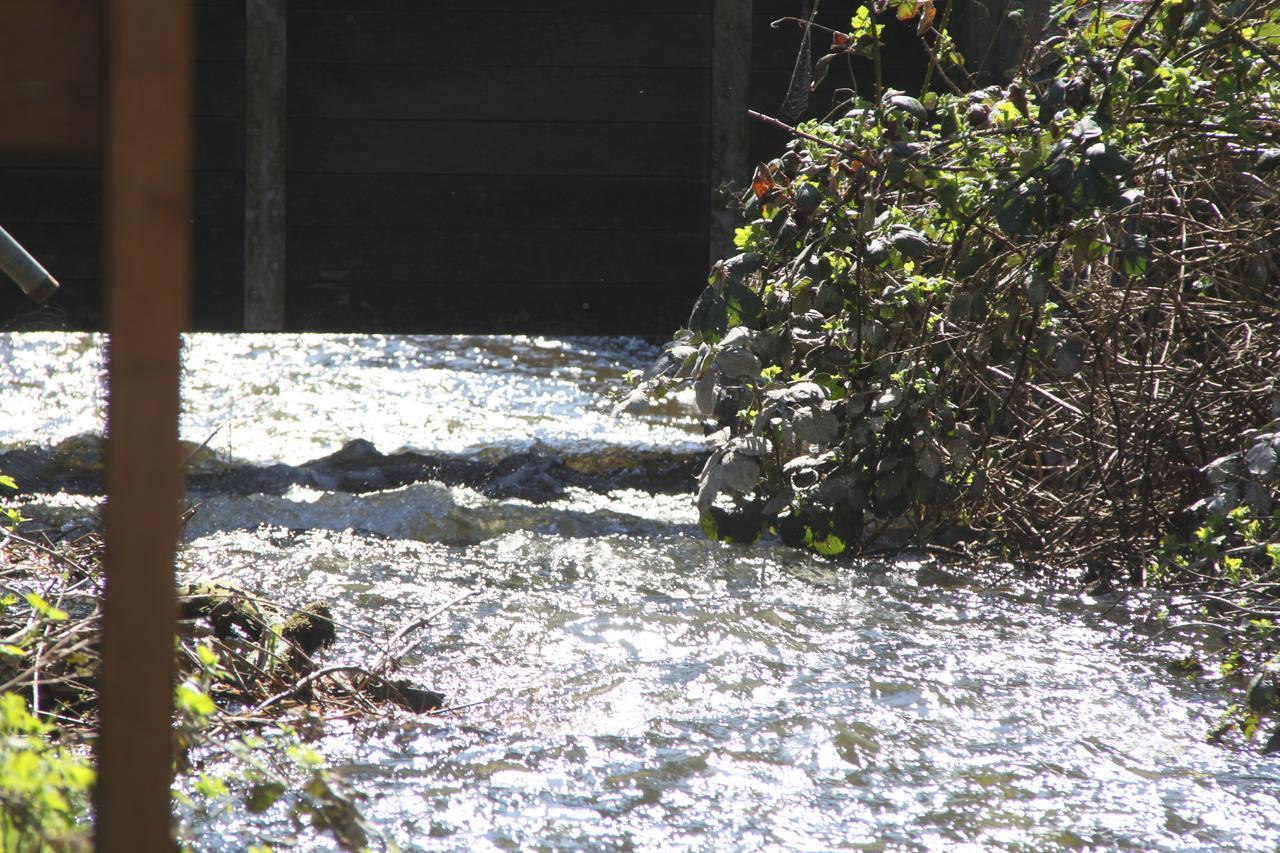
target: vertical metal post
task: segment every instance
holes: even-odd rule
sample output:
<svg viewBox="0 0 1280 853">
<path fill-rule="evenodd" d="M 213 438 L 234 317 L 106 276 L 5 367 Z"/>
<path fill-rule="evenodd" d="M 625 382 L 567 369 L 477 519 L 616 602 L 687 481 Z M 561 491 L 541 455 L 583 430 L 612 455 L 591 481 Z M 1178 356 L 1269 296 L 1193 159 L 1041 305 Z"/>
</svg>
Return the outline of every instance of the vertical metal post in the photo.
<svg viewBox="0 0 1280 853">
<path fill-rule="evenodd" d="M 253 331 L 276 331 L 284 329 L 286 269 L 286 150 L 287 0 L 246 0 L 245 181 L 245 329 Z"/>
<path fill-rule="evenodd" d="M 710 173 L 711 207 L 709 236 L 711 262 L 732 253 L 736 213 L 723 199 L 726 187 L 744 185 L 748 180 L 749 131 L 746 115 L 750 82 L 753 3 L 749 0 L 713 0 L 711 55 L 712 84 L 711 91 Z"/>
<path fill-rule="evenodd" d="M 183 483 L 178 437 L 180 333 L 186 321 L 189 235 L 191 120 L 191 17 L 187 0 L 110 0 L 108 7 L 108 103 L 106 161 L 106 256 L 109 359 L 106 537 L 106 593 L 100 703 L 95 843 L 99 851 L 173 850 L 170 795 L 173 752 L 172 724 L 176 611 L 173 570 Z"/>
</svg>

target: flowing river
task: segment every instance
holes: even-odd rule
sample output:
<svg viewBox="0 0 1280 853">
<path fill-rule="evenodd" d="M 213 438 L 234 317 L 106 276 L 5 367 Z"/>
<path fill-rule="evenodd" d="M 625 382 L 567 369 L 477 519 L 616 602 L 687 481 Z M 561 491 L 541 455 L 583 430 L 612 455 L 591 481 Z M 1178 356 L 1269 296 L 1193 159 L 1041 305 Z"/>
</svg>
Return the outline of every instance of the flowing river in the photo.
<svg viewBox="0 0 1280 853">
<path fill-rule="evenodd" d="M 316 744 L 364 799 L 361 809 L 382 834 L 405 849 L 1275 850 L 1280 843 L 1280 759 L 1207 744 L 1204 737 L 1227 704 L 1220 687 L 1171 673 L 1164 664 L 1180 651 L 1142 629 L 1144 605 L 1015 583 L 979 583 L 932 561 L 832 562 L 766 543 L 747 548 L 707 542 L 698 528 L 690 490 L 702 439 L 685 400 L 640 416 L 612 417 L 604 393 L 630 368 L 645 366 L 656 351 L 629 340 L 440 337 L 192 335 L 187 340 L 182 436 L 193 444 L 191 497 L 202 504 L 186 530 L 180 565 L 186 576 L 231 581 L 291 604 L 326 598 L 342 626 L 330 660 L 368 662 L 396 629 L 453 599 L 405 667 L 408 675 L 465 708 L 449 715 L 334 724 Z M 0 334 L 0 453 L 0 466 L 57 466 L 64 483 L 32 497 L 27 512 L 72 530 L 97 506 L 95 455 L 104 412 L 101 339 L 87 334 Z M 322 850 L 332 842 L 291 824 L 278 807 L 261 815 L 219 814 L 203 818 L 197 849 L 240 850 L 255 840 Z"/>
</svg>

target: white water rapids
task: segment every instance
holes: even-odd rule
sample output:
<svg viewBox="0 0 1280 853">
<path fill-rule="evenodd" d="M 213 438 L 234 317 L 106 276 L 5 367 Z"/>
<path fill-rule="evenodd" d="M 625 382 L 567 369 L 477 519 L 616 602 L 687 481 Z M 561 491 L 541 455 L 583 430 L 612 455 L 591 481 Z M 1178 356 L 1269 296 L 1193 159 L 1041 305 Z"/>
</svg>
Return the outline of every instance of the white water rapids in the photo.
<svg viewBox="0 0 1280 853">
<path fill-rule="evenodd" d="M 426 480 L 362 493 L 298 486 L 276 493 L 205 493 L 180 557 L 184 574 L 234 582 L 289 603 L 326 598 L 341 625 L 335 659 L 367 662 L 380 638 L 463 591 L 475 594 L 446 613 L 405 667 L 408 676 L 470 707 L 450 716 L 333 724 L 315 744 L 363 797 L 362 809 L 385 840 L 409 849 L 1275 850 L 1280 842 L 1280 760 L 1204 742 L 1226 702 L 1220 687 L 1170 673 L 1163 664 L 1173 652 L 1137 629 L 1138 603 L 1117 607 L 1076 594 L 974 583 L 943 566 L 909 561 L 889 565 L 827 561 L 765 542 L 747 549 L 705 541 L 689 494 L 570 486 L 548 500 L 489 496 L 468 486 Z M 644 451 L 692 454 L 701 444 L 697 423 L 678 401 L 642 418 L 613 419 L 601 394 L 628 368 L 644 366 L 654 350 L 633 341 L 415 337 L 192 335 L 186 343 L 183 438 L 208 445 L 207 468 L 238 461 L 300 465 L 364 438 L 385 454 L 401 449 L 494 461 L 527 449 L 581 460 Z M 79 334 L 0 334 L 0 450 L 57 443 L 102 431 L 101 339 Z M 257 816 L 238 811 L 196 817 L 196 849 L 239 850 L 258 839 L 324 850 L 333 842 L 287 820 L 282 805 Z M 96 496 L 35 495 L 29 507 L 61 520 L 94 507 Z"/>
</svg>

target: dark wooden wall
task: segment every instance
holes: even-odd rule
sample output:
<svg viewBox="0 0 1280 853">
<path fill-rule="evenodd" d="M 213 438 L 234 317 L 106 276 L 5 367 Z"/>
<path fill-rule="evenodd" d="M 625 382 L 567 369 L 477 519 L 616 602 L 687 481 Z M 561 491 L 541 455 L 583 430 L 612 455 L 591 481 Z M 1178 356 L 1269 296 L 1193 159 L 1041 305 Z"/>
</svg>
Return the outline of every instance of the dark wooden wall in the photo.
<svg viewBox="0 0 1280 853">
<path fill-rule="evenodd" d="M 367 4 L 298 0 L 289 8 L 288 324 L 323 329 L 355 322 L 391 329 L 658 331 L 643 315 L 655 313 L 664 324 L 684 304 L 705 262 L 709 4 L 703 0 L 505 0 L 382 0 Z"/>
<path fill-rule="evenodd" d="M 712 1 L 697 0 L 290 0 L 287 9 L 286 329 L 404 332 L 519 332 L 667 334 L 683 321 L 708 272 Z M 229 331 L 244 327 L 245 0 L 196 0 L 196 66 L 193 327 Z M 0 284 L 0 327 L 41 324 L 95 329 L 100 324 L 101 158 L 96 148 L 56 158 L 0 148 L 0 222 L 64 283 L 63 293 L 33 322 L 17 288 Z M 800 0 L 755 0 L 752 24 L 751 107 L 777 115 L 801 35 L 795 24 L 773 29 L 770 20 L 800 13 Z M 924 67 L 907 42 L 889 54 L 888 78 L 909 89 Z M 785 136 L 758 126 L 750 139 L 754 162 L 776 156 Z M 842 65 L 812 98 L 810 113 L 825 114 L 838 87 L 852 85 Z M 856 4 L 827 0 L 820 23 L 845 28 Z M 824 53 L 830 38 L 814 34 L 813 58 Z"/>
<path fill-rule="evenodd" d="M 75 131 L 77 143 L 60 150 L 26 145 L 0 132 L 0 226 L 4 227 L 58 279 L 62 287 L 48 305 L 37 309 L 0 273 L 0 328 L 102 328 L 102 211 L 103 155 L 99 123 L 104 100 L 102 4 L 99 0 L 43 0 L 37 5 L 62 6 L 55 32 L 34 34 L 15 24 L 0 34 L 0 52 L 29 40 L 40 45 L 45 57 L 5 63 L 6 76 L 21 75 L 14 88 L 51 89 L 49 81 L 64 66 L 92 72 L 92 89 L 82 94 Z M 241 327 L 243 283 L 243 0 L 199 0 L 195 4 L 195 171 L 193 177 L 193 312 L 195 328 L 229 330 Z M 75 51 L 64 55 L 48 55 L 50 46 Z"/>
</svg>

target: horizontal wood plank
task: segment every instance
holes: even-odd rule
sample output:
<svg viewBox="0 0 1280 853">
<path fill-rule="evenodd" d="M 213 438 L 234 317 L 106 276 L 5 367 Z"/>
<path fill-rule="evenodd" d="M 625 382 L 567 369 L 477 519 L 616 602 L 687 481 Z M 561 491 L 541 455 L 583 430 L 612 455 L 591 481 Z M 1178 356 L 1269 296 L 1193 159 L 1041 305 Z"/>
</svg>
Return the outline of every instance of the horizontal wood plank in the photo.
<svg viewBox="0 0 1280 853">
<path fill-rule="evenodd" d="M 515 66 L 676 67 L 707 67 L 709 19 L 703 14 L 552 13 L 538 11 L 508 12 L 337 9 L 292 9 L 289 20 L 291 61 L 300 62 L 339 62 L 456 67 Z"/>
<path fill-rule="evenodd" d="M 245 67 L 243 62 L 213 61 L 196 63 L 194 67 L 194 83 L 195 89 L 194 116 L 198 118 L 222 118 L 239 119 L 243 117 L 245 100 Z"/>
<path fill-rule="evenodd" d="M 684 320 L 705 279 L 708 199 L 711 0 L 289 0 L 289 321 L 291 328 L 401 332 L 609 332 L 665 335 Z M 196 172 L 193 219 L 195 329 L 238 329 L 243 294 L 244 0 L 196 0 Z M 101 286 L 101 157 L 94 151 L 0 153 L 0 218 L 65 284 L 52 309 L 80 324 L 96 322 Z M 751 106 L 779 115 L 802 32 L 794 23 L 771 28 L 771 20 L 801 11 L 795 0 L 753 0 Z M 885 77 L 889 85 L 912 90 L 925 70 L 913 26 L 886 20 Z M 851 71 L 840 62 L 810 100 L 810 117 L 832 107 L 836 89 L 857 83 L 870 95 L 870 64 L 860 60 Z M 780 154 L 787 134 L 754 124 L 750 141 L 753 161 Z M 853 8 L 825 3 L 819 23 L 846 29 Z M 15 310 L 12 289 L 0 302 L 0 327 Z M 814 33 L 812 58 L 827 52 L 830 36 Z"/>
<path fill-rule="evenodd" d="M 197 170 L 217 170 L 242 172 L 244 167 L 244 123 L 242 117 L 197 117 L 194 121 L 194 165 Z"/>
<path fill-rule="evenodd" d="M 243 1 L 236 6 L 227 6 L 207 4 L 198 4 L 193 9 L 193 53 L 196 62 L 215 61 L 244 62 L 245 28 Z"/>
<path fill-rule="evenodd" d="M 705 176 L 708 151 L 706 126 L 690 125 L 597 123 L 417 122 L 291 119 L 288 128 L 289 165 L 292 171 L 419 174 Z"/>
<path fill-rule="evenodd" d="M 57 279 L 100 280 L 103 274 L 102 241 L 102 224 L 64 224 L 19 223 L 5 228 Z M 196 279 L 198 285 L 203 271 L 213 272 L 234 269 L 242 252 L 242 229 L 237 225 L 193 226 L 192 233 L 194 258 L 197 270 Z"/>
<path fill-rule="evenodd" d="M 29 224 L 94 224 L 102 222 L 102 172 L 95 170 L 9 169 L 0 174 L 0 224 L 19 226 Z M 238 174 L 227 172 L 198 172 L 193 175 L 192 216 L 196 223 L 230 225 L 239 223 L 243 212 L 243 180 Z"/>
<path fill-rule="evenodd" d="M 7 169 L 0 173 L 0 223 L 11 230 L 27 224 L 89 224 L 102 222 L 102 172 L 97 170 L 23 169 Z"/>
<path fill-rule="evenodd" d="M 339 284 L 349 280 L 535 283 L 565 281 L 595 282 L 604 285 L 650 281 L 678 282 L 706 278 L 706 232 L 526 231 L 427 231 L 416 229 L 290 228 L 288 234 L 290 285 Z"/>
<path fill-rule="evenodd" d="M 418 11 L 434 13 L 455 12 L 493 12 L 538 14 L 597 13 L 603 10 L 631 15 L 709 14 L 710 0 L 589 0 L 370 0 L 363 2 L 356 0 L 289 0 L 288 7 L 291 14 L 314 10 L 361 11 Z M 244 4 L 242 0 L 219 0 L 225 2 Z"/>
<path fill-rule="evenodd" d="M 289 177 L 287 222 L 299 228 L 343 227 L 458 231 L 470 228 L 489 230 L 641 230 L 696 231 L 706 227 L 707 184 L 705 179 L 594 176 L 567 178 L 544 176 L 446 176 L 295 173 Z"/>
<path fill-rule="evenodd" d="M 197 170 L 238 170 L 243 168 L 243 121 L 241 117 L 209 117 L 199 116 L 194 119 L 194 162 Z M 0 150 L 0 190 L 4 185 L 4 172 L 11 169 L 64 169 L 97 170 L 102 167 L 102 159 L 99 152 L 64 150 Z M 145 145 L 146 140 L 139 140 L 138 144 Z"/>
<path fill-rule="evenodd" d="M 516 67 L 509 66 L 451 67 L 318 63 L 293 63 L 289 69 L 288 113 L 291 117 L 316 118 L 519 121 L 706 122 L 709 95 L 708 74 L 702 69 L 662 68 Z"/>
<path fill-rule="evenodd" d="M 644 282 L 603 287 L 589 282 L 530 284 L 478 283 L 460 289 L 455 283 L 404 284 L 373 281 L 355 281 L 341 286 L 295 287 L 289 293 L 288 330 L 366 332 L 401 334 L 455 333 L 490 334 L 625 334 L 668 340 L 672 330 L 687 322 L 691 307 L 705 284 L 701 283 Z"/>
</svg>

